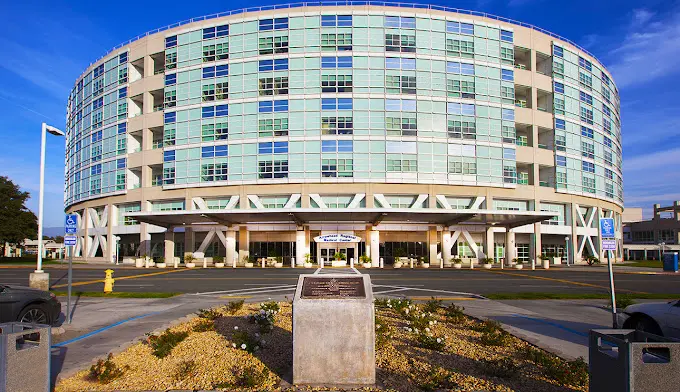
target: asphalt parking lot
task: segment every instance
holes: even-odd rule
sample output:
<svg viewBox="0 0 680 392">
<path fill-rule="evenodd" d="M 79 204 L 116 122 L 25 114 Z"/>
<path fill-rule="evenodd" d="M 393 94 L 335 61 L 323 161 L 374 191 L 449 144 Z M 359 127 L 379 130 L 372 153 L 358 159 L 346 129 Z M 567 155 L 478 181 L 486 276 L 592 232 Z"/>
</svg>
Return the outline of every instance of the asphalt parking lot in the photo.
<svg viewBox="0 0 680 392">
<path fill-rule="evenodd" d="M 380 292 L 400 293 L 406 296 L 421 295 L 454 296 L 458 293 L 471 293 L 481 295 L 496 293 L 542 292 L 583 294 L 588 293 L 607 293 L 609 286 L 607 268 L 567 267 L 547 270 L 481 269 L 468 270 L 440 269 L 358 269 L 360 273 L 370 273 L 376 294 Z M 256 291 L 260 288 L 270 290 L 291 291 L 301 273 L 313 273 L 316 269 L 290 268 L 275 269 L 271 268 L 234 269 L 228 268 L 160 269 L 154 268 L 144 269 L 114 268 L 114 291 L 135 292 L 225 293 L 247 290 Z M 652 274 L 645 272 L 615 271 L 616 290 L 623 293 L 680 294 L 680 274 Z M 74 291 L 103 291 L 104 267 L 75 268 L 73 273 Z M 0 268 L 0 284 L 27 285 L 31 267 L 16 267 L 12 268 Z M 66 291 L 67 271 L 59 266 L 51 266 L 44 269 L 50 274 L 51 289 L 58 291 Z M 324 272 L 331 272 L 331 268 L 326 268 Z"/>
</svg>

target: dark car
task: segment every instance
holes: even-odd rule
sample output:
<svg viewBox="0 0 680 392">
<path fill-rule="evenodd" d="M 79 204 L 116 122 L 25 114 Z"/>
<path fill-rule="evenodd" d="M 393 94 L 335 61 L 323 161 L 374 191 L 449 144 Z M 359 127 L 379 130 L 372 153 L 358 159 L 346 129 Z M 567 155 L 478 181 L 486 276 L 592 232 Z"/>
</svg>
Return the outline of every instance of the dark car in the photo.
<svg viewBox="0 0 680 392">
<path fill-rule="evenodd" d="M 61 311 L 61 304 L 53 293 L 41 290 L 26 287 L 5 285 L 0 284 L 0 322 L 15 322 L 13 321 L 28 323 L 53 325 L 58 321 Z"/>
</svg>

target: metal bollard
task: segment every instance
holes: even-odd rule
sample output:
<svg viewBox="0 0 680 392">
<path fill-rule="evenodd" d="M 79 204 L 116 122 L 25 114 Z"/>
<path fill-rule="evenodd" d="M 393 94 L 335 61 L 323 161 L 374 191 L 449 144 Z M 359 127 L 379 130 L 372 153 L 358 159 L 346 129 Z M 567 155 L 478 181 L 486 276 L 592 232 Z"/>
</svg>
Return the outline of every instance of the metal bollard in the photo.
<svg viewBox="0 0 680 392">
<path fill-rule="evenodd" d="M 409 258 L 410 268 L 413 269 L 414 267 L 414 265 L 413 258 Z"/>
<path fill-rule="evenodd" d="M 113 287 L 115 280 L 112 276 L 114 270 L 108 269 L 105 272 L 104 289 L 104 293 L 110 293 L 113 291 Z"/>
<path fill-rule="evenodd" d="M 384 268 L 384 260 L 385 259 L 381 258 L 379 260 L 379 266 L 381 269 Z"/>
<path fill-rule="evenodd" d="M 207 261 L 205 257 L 203 259 L 203 268 L 207 268 Z"/>
<path fill-rule="evenodd" d="M 235 256 L 232 260 L 232 268 L 236 268 L 237 262 L 237 260 Z"/>
<path fill-rule="evenodd" d="M 265 258 L 261 258 L 261 268 L 265 268 Z"/>
<path fill-rule="evenodd" d="M 173 265 L 176 270 L 178 267 L 179 262 L 179 258 L 173 257 Z"/>
<path fill-rule="evenodd" d="M 291 268 L 295 268 L 295 258 L 293 257 L 291 257 Z"/>
<path fill-rule="evenodd" d="M 354 268 L 354 258 L 352 258 L 354 257 L 350 258 L 350 268 Z"/>
<path fill-rule="evenodd" d="M 319 268 L 323 268 L 324 266 L 324 259 L 322 258 L 320 258 L 319 264 Z"/>
</svg>

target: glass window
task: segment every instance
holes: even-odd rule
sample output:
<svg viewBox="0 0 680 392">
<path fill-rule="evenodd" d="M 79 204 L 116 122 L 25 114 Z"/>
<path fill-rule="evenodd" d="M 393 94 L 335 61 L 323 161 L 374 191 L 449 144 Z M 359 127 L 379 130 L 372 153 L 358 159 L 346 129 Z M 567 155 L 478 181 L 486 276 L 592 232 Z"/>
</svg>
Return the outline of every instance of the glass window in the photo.
<svg viewBox="0 0 680 392">
<path fill-rule="evenodd" d="M 263 19 L 259 21 L 259 30 L 262 31 L 274 30 L 283 29 L 288 29 L 288 18 L 276 18 L 274 19 Z"/>
<path fill-rule="evenodd" d="M 604 137 L 603 141 L 604 145 L 611 148 L 612 146 L 612 140 L 609 138 L 608 137 Z"/>
<path fill-rule="evenodd" d="M 554 91 L 555 93 L 559 93 L 564 94 L 564 84 L 558 82 L 554 82 Z"/>
<path fill-rule="evenodd" d="M 555 160 L 556 158 L 556 165 L 559 166 L 566 167 L 566 157 L 564 156 L 556 155 Z"/>
<path fill-rule="evenodd" d="M 289 63 L 287 58 L 283 59 L 263 60 L 259 60 L 259 71 L 268 71 L 289 70 Z"/>
<path fill-rule="evenodd" d="M 512 70 L 502 69 L 501 72 L 502 80 L 509 81 L 514 81 L 514 71 Z"/>
<path fill-rule="evenodd" d="M 581 135 L 592 139 L 594 134 L 593 130 L 584 126 L 581 126 Z"/>
<path fill-rule="evenodd" d="M 447 114 L 455 114 L 471 116 L 475 116 L 475 105 L 471 104 L 451 103 L 447 103 Z"/>
<path fill-rule="evenodd" d="M 553 56 L 562 58 L 563 56 L 563 48 L 559 47 L 560 46 L 553 45 Z"/>
<path fill-rule="evenodd" d="M 385 18 L 385 27 L 404 28 L 409 28 L 416 29 L 416 21 L 414 17 L 387 16 Z"/>
<path fill-rule="evenodd" d="M 502 119 L 505 120 L 510 121 L 514 121 L 515 118 L 514 111 L 513 109 L 502 109 Z"/>
<path fill-rule="evenodd" d="M 168 150 L 164 151 L 164 162 L 168 162 L 176 160 L 175 159 L 175 150 L 171 150 L 167 151 Z"/>
<path fill-rule="evenodd" d="M 168 113 L 164 113 L 164 124 L 173 123 L 176 121 L 176 113 L 174 112 L 170 112 Z"/>
<path fill-rule="evenodd" d="M 580 100 L 590 105 L 594 104 L 593 103 L 593 99 L 591 95 L 584 92 L 580 91 Z"/>
<path fill-rule="evenodd" d="M 583 121 L 589 124 L 593 124 L 593 110 L 587 108 L 582 106 L 580 112 L 580 117 L 581 121 Z"/>
<path fill-rule="evenodd" d="M 555 128 L 557 129 L 566 130 L 565 120 L 556 118 L 555 121 Z"/>
<path fill-rule="evenodd" d="M 177 36 L 171 36 L 165 38 L 165 47 L 166 49 L 171 48 L 177 46 Z"/>
<path fill-rule="evenodd" d="M 284 112 L 288 111 L 288 100 L 277 100 L 273 101 L 262 101 L 258 102 L 258 112 L 261 113 Z"/>
<path fill-rule="evenodd" d="M 338 57 L 321 57 L 321 68 L 352 68 L 352 56 L 340 56 Z"/>
<path fill-rule="evenodd" d="M 591 62 L 581 57 L 579 57 L 579 66 L 584 68 L 588 70 L 588 71 L 592 71 L 592 66 Z"/>
<path fill-rule="evenodd" d="M 352 110 L 352 98 L 322 98 L 322 110 Z"/>
<path fill-rule="evenodd" d="M 502 41 L 511 42 L 513 42 L 513 32 L 511 31 L 505 30 L 501 30 L 500 33 L 500 37 Z"/>
<path fill-rule="evenodd" d="M 352 27 L 352 15 L 321 15 L 321 27 Z"/>
<path fill-rule="evenodd" d="M 288 142 L 262 142 L 258 144 L 258 154 L 271 154 L 288 153 Z"/>
<path fill-rule="evenodd" d="M 455 62 L 447 62 L 447 73 L 467 75 L 475 75 L 474 65 L 465 63 Z"/>
<path fill-rule="evenodd" d="M 472 24 L 453 21 L 446 21 L 446 31 L 450 33 L 457 33 L 461 34 L 474 35 L 474 25 Z"/>
<path fill-rule="evenodd" d="M 582 170 L 586 172 L 594 173 L 595 172 L 595 168 L 593 163 L 592 162 L 582 161 Z"/>
<path fill-rule="evenodd" d="M 397 34 L 391 34 L 387 33 L 385 36 L 385 50 L 389 52 L 395 52 L 416 53 L 416 39 L 415 35 Z"/>
<path fill-rule="evenodd" d="M 202 147 L 201 152 L 201 158 L 221 157 L 228 156 L 228 145 L 220 145 L 218 146 L 210 146 Z"/>
</svg>

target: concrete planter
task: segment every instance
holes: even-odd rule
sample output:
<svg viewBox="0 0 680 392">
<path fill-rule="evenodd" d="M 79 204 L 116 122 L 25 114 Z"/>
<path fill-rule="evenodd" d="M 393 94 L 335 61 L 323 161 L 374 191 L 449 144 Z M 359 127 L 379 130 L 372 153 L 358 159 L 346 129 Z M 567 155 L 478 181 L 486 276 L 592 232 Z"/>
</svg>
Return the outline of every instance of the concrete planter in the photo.
<svg viewBox="0 0 680 392">
<path fill-rule="evenodd" d="M 166 263 L 162 262 L 164 263 L 156 263 L 156 267 L 159 268 L 166 268 Z"/>
<path fill-rule="evenodd" d="M 430 264 L 428 263 L 423 263 L 421 264 L 422 268 L 429 268 L 430 266 Z"/>
<path fill-rule="evenodd" d="M 247 268 L 252 268 L 254 267 L 254 263 L 250 262 L 247 262 L 243 265 Z"/>
<path fill-rule="evenodd" d="M 313 268 L 313 263 L 304 263 L 304 268 Z"/>
<path fill-rule="evenodd" d="M 494 264 L 483 264 L 483 268 L 487 269 L 491 269 L 493 265 Z"/>
<path fill-rule="evenodd" d="M 281 268 L 283 267 L 283 263 L 275 263 L 274 266 L 276 268 Z"/>
<path fill-rule="evenodd" d="M 541 259 L 542 267 L 545 269 L 549 269 L 550 267 L 550 260 L 546 259 L 542 260 Z"/>
<path fill-rule="evenodd" d="M 223 268 L 225 267 L 225 263 L 216 263 L 213 265 L 217 268 Z"/>
<path fill-rule="evenodd" d="M 135 267 L 140 268 L 144 267 L 144 259 L 138 258 L 139 259 L 135 259 Z"/>
<path fill-rule="evenodd" d="M 561 263 L 561 258 L 559 257 L 554 257 L 552 258 L 553 264 L 554 265 L 560 265 Z"/>
<path fill-rule="evenodd" d="M 196 264 L 192 262 L 188 263 L 185 264 L 186 268 L 195 268 Z"/>
<path fill-rule="evenodd" d="M 461 269 L 462 267 L 462 263 L 454 263 L 453 266 L 454 269 Z"/>
<path fill-rule="evenodd" d="M 514 265 L 514 268 L 519 270 L 523 269 L 523 264 L 518 263 Z"/>
<path fill-rule="evenodd" d="M 370 263 L 364 263 L 361 265 L 365 268 L 371 268 L 372 266 L 372 264 Z"/>
<path fill-rule="evenodd" d="M 396 269 L 402 268 L 403 264 L 404 263 L 399 262 L 395 262 L 393 267 Z"/>
</svg>

